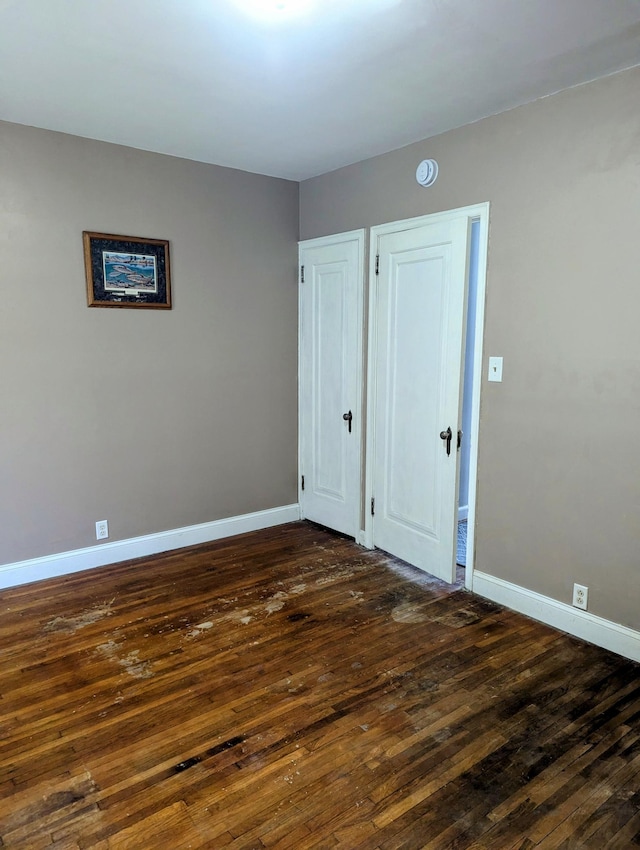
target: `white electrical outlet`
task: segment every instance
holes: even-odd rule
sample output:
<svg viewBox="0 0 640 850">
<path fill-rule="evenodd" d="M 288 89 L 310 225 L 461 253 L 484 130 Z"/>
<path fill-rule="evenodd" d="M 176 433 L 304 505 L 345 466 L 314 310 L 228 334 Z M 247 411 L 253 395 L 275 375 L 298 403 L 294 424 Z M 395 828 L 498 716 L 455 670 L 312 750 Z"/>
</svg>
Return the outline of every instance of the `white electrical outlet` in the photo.
<svg viewBox="0 0 640 850">
<path fill-rule="evenodd" d="M 108 520 L 106 520 L 96 522 L 96 539 L 98 540 L 105 539 L 109 537 L 108 524 Z"/>
<path fill-rule="evenodd" d="M 585 610 L 587 609 L 588 599 L 588 587 L 577 584 L 574 584 L 573 589 L 573 596 L 572 605 L 578 608 Z"/>
</svg>

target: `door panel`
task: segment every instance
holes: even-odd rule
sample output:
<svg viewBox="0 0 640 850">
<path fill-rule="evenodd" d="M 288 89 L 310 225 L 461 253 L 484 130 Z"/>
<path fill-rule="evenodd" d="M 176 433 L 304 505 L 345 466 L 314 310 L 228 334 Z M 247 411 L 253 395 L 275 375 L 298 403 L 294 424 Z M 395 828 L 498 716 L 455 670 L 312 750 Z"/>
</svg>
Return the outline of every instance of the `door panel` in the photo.
<svg viewBox="0 0 640 850">
<path fill-rule="evenodd" d="M 455 576 L 455 550 L 457 462 L 456 435 L 458 427 L 464 315 L 468 222 L 465 217 L 378 236 L 379 271 L 374 312 L 376 329 L 373 356 L 375 378 L 373 491 L 375 498 L 375 515 L 373 519 L 373 544 L 451 583 Z M 453 433 L 450 455 L 439 433 L 450 427 Z"/>
<path fill-rule="evenodd" d="M 362 278 L 364 233 L 358 232 L 300 244 L 300 262 L 304 269 L 304 281 L 300 284 L 300 463 L 305 488 L 300 493 L 301 508 L 304 517 L 356 537 L 360 526 L 361 479 L 362 333 Z M 351 412 L 351 424 L 343 418 Z"/>
<path fill-rule="evenodd" d="M 314 374 L 312 382 L 314 419 L 315 426 L 312 430 L 312 468 L 316 471 L 310 482 L 312 492 L 330 497 L 345 503 L 348 499 L 348 454 L 350 447 L 346 436 L 342 418 L 348 400 L 345 385 L 348 368 L 348 346 L 347 306 L 344 302 L 348 296 L 349 274 L 348 261 L 320 264 L 314 263 L 310 285 L 313 300 L 312 343 L 312 354 Z"/>
</svg>

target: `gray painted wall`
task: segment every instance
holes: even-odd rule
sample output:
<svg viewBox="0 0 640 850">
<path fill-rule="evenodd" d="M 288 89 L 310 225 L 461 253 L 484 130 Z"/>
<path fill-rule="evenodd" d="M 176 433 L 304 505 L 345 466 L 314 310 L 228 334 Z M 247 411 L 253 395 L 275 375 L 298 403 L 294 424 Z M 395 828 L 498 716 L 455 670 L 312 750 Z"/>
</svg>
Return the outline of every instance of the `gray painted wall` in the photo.
<svg viewBox="0 0 640 850">
<path fill-rule="evenodd" d="M 296 257 L 298 187 L 292 183 L 9 124 L 0 124 L 0 262 L 4 295 L 0 308 L 0 564 L 94 544 L 94 520 L 109 519 L 112 541 L 290 503 L 296 500 Z M 574 580 L 590 586 L 590 611 L 640 630 L 640 450 L 640 346 L 638 342 L 640 243 L 640 70 L 634 69 L 303 183 L 300 188 L 300 237 L 305 239 L 489 200 L 491 208 L 485 355 L 505 356 L 505 383 L 482 385 L 476 566 L 480 570 L 569 603 Z M 87 309 L 80 233 L 85 229 L 171 240 L 175 308 L 168 312 Z M 426 155 L 439 159 L 441 177 L 431 190 L 414 183 L 415 166 Z"/>
<path fill-rule="evenodd" d="M 640 346 L 637 329 L 640 299 L 640 69 L 635 69 L 557 95 L 301 184 L 301 239 L 306 239 L 490 200 L 491 210 L 484 374 L 487 354 L 504 355 L 504 383 L 483 384 L 479 454 L 476 568 L 569 604 L 574 581 L 589 585 L 589 611 L 639 630 L 640 626 L 640 448 Z M 433 189 L 424 190 L 415 183 L 415 167 L 425 156 L 437 158 L 441 173 Z"/>
<path fill-rule="evenodd" d="M 0 564 L 95 545 L 95 520 L 108 519 L 112 541 L 297 502 L 297 292 L 298 184 L 6 123 L 0 123 L 0 264 L 3 296 L 0 307 Z M 82 230 L 170 239 L 174 306 L 171 311 L 96 309 L 86 307 Z"/>
</svg>

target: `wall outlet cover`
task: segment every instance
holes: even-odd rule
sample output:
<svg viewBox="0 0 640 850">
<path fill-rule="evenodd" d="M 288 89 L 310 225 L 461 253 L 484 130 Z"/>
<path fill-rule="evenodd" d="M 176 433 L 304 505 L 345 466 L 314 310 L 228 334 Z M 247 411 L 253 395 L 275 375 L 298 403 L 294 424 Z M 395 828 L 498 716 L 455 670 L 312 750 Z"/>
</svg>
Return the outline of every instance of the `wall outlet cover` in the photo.
<svg viewBox="0 0 640 850">
<path fill-rule="evenodd" d="M 503 358 L 496 356 L 489 357 L 488 381 L 497 382 L 502 382 L 503 362 Z"/>
<path fill-rule="evenodd" d="M 107 519 L 102 521 L 96 521 L 96 539 L 99 540 L 108 538 L 109 534 L 108 529 L 108 523 Z"/>
<path fill-rule="evenodd" d="M 588 587 L 577 584 L 574 584 L 573 589 L 573 594 L 572 605 L 583 610 L 587 610 L 588 600 Z"/>
</svg>

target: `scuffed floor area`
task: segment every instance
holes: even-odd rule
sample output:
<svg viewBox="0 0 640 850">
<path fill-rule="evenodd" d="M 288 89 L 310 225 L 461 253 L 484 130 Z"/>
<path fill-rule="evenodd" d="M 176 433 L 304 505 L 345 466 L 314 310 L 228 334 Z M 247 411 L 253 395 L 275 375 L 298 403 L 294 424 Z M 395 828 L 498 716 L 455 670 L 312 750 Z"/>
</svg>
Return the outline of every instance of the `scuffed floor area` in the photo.
<svg viewBox="0 0 640 850">
<path fill-rule="evenodd" d="M 308 523 L 297 523 L 207 545 L 0 592 L 0 846 L 33 850 L 141 850 L 163 848 L 315 848 L 505 850 L 540 848 L 630 848 L 640 835 L 640 680 L 638 666 L 431 578 L 378 551 L 371 552 Z"/>
</svg>

